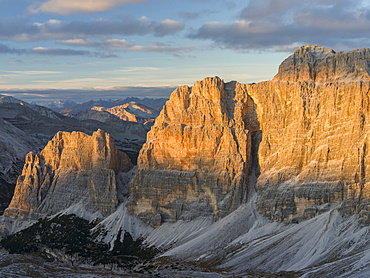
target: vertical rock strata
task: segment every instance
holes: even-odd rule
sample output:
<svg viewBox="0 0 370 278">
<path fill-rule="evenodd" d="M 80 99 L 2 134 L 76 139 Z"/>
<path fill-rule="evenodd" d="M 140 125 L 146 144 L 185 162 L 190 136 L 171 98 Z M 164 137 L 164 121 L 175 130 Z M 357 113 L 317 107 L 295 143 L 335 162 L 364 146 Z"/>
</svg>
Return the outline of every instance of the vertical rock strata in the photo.
<svg viewBox="0 0 370 278">
<path fill-rule="evenodd" d="M 14 218 L 37 218 L 38 214 L 53 214 L 80 202 L 88 209 L 92 211 L 100 211 L 104 217 L 113 212 L 118 204 L 115 174 L 121 171 L 127 171 L 132 168 L 131 162 L 125 153 L 117 150 L 109 134 L 99 130 L 90 136 L 80 132 L 58 132 L 42 151 L 40 154 L 28 153 L 22 173 L 18 178 L 13 199 L 4 214 Z"/>
<path fill-rule="evenodd" d="M 192 219 L 201 215 L 213 215 L 218 218 L 222 217 L 234 210 L 247 199 L 254 174 L 253 161 L 253 154 L 254 146 L 258 140 L 259 125 L 253 100 L 248 96 L 244 86 L 236 82 L 224 83 L 219 77 L 207 78 L 200 82 L 195 83 L 193 87 L 183 86 L 174 91 L 147 136 L 147 140 L 140 153 L 138 161 L 138 172 L 130 187 L 131 193 L 127 206 L 129 210 L 151 225 L 155 226 L 160 225 L 162 221 L 175 221 L 179 219 Z"/>
<path fill-rule="evenodd" d="M 278 74 L 273 78 L 276 80 L 294 82 L 304 81 L 307 82 L 343 82 L 347 81 L 351 82 L 360 81 L 369 81 L 370 66 L 369 62 L 370 52 L 370 48 L 363 48 L 354 50 L 347 52 L 340 52 L 336 53 L 333 49 L 311 45 L 307 45 L 301 47 L 280 64 Z"/>
<path fill-rule="evenodd" d="M 247 86 L 248 93 L 255 102 L 263 136 L 259 148 L 259 160 L 261 172 L 256 188 L 258 195 L 256 204 L 261 214 L 271 219 L 286 220 L 298 215 L 308 218 L 315 216 L 326 203 L 333 203 L 344 201 L 340 209 L 345 216 L 357 211 L 367 222 L 370 209 L 366 202 L 369 197 L 370 168 L 369 139 L 370 126 L 368 122 L 370 115 L 370 49 L 359 49 L 344 53 L 336 53 L 330 49 L 306 45 L 298 50 L 281 64 L 278 73 L 273 80 Z"/>
</svg>

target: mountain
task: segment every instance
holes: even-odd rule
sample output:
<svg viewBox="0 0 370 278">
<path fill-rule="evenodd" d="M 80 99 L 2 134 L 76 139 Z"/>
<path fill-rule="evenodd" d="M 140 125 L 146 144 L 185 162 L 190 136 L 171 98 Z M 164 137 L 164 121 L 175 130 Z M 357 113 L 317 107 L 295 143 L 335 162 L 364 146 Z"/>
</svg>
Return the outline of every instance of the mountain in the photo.
<svg viewBox="0 0 370 278">
<path fill-rule="evenodd" d="M 290 56 L 279 66 L 279 70 L 277 74 L 273 79 L 276 80 L 297 82 L 301 81 L 314 82 L 341 82 L 368 81 L 370 80 L 369 49 L 367 48 L 363 48 L 346 52 L 340 52 L 336 53 L 333 49 L 311 45 L 307 45 L 298 49 L 294 54 Z"/>
<path fill-rule="evenodd" d="M 6 121 L 2 118 L 0 118 L 0 213 L 2 214 L 4 210 L 8 207 L 13 195 L 15 185 L 17 178 L 21 173 L 24 162 L 25 155 L 31 150 L 38 150 L 38 148 L 41 144 L 37 139 L 31 138 L 25 133 Z"/>
<path fill-rule="evenodd" d="M 321 210 L 318 206 L 343 201 L 342 214 L 348 216 L 358 212 L 363 218 L 363 222 L 368 222 L 368 179 L 370 172 L 366 162 L 370 160 L 367 149 L 369 128 L 366 120 L 369 116 L 370 106 L 368 95 L 370 88 L 369 64 L 370 56 L 368 48 L 337 54 L 331 49 L 315 46 L 303 46 L 283 62 L 278 73 L 272 81 L 249 85 L 245 85 L 234 82 L 225 83 L 219 78 L 208 78 L 195 84 L 191 89 L 185 86 L 175 90 L 148 135 L 139 157 L 138 173 L 132 185 L 132 204 L 128 204 L 131 212 L 143 218 L 153 218 L 171 221 L 198 214 L 202 211 L 201 215 L 214 214 L 218 217 L 226 215 L 250 198 L 254 181 L 257 194 L 256 207 L 262 216 L 280 221 L 299 221 L 313 217 Z M 202 206 L 194 203 L 203 201 Z"/>
<path fill-rule="evenodd" d="M 121 119 L 115 115 L 114 115 L 107 111 L 90 110 L 87 110 L 80 112 L 73 117 L 75 118 L 82 121 L 89 121 L 89 120 L 101 122 L 106 123 L 113 122 L 117 122 L 121 121 Z"/>
<path fill-rule="evenodd" d="M 133 166 L 127 155 L 116 148 L 109 134 L 99 130 L 89 136 L 80 132 L 58 132 L 39 154 L 28 153 L 23 170 L 17 181 L 14 196 L 9 206 L 5 211 L 4 215 L 13 218 L 22 219 L 38 219 L 43 214 L 49 215 L 57 213 L 74 205 L 80 204 L 80 210 L 85 210 L 92 214 L 96 213 L 106 216 L 114 212 L 118 204 L 118 192 L 124 190 L 118 186 L 125 186 L 116 182 L 116 176 L 121 172 L 128 172 Z"/>
<path fill-rule="evenodd" d="M 92 100 L 83 103 L 70 106 L 57 111 L 63 114 L 68 115 L 75 115 L 82 111 L 89 110 L 94 107 L 98 107 L 111 108 L 117 106 L 123 105 L 127 103 L 134 102 L 138 104 L 144 105 L 153 109 L 162 110 L 163 106 L 168 99 L 164 98 L 146 98 L 142 99 L 134 97 L 129 98 L 114 100 Z"/>
<path fill-rule="evenodd" d="M 370 239 L 366 232 L 370 223 L 368 148 L 369 93 L 370 89 L 369 75 L 370 49 L 360 49 L 344 53 L 336 53 L 330 49 L 314 46 L 303 46 L 284 61 L 273 80 L 249 85 L 233 82 L 225 83 L 217 77 L 195 83 L 192 88 L 181 87 L 174 91 L 149 134 L 138 158 L 138 171 L 131 184 L 127 210 L 154 227 L 162 225 L 147 235 L 147 242 L 169 249 L 163 256 L 185 262 L 198 262 L 209 269 L 232 272 L 236 275 L 270 272 L 291 275 L 359 277 L 368 277 Z M 232 135 L 226 142 L 214 132 L 202 132 L 220 126 L 225 126 L 221 135 L 226 136 L 230 129 Z M 232 200 L 228 195 L 240 197 L 239 201 L 224 214 L 222 208 Z M 226 176 L 226 181 L 233 181 L 233 175 L 225 175 L 228 171 L 241 179 L 236 185 L 221 180 Z M 215 156 L 226 148 L 225 159 Z M 239 134 L 248 134 L 240 145 Z M 204 220 L 215 218 L 220 220 L 213 224 Z M 243 160 L 233 160 L 242 155 Z M 199 130 L 193 133 L 194 126 Z"/>
<path fill-rule="evenodd" d="M 91 110 L 100 111 L 105 111 L 120 118 L 121 120 L 142 123 L 146 123 L 154 120 L 158 116 L 160 111 L 138 103 L 131 101 L 133 102 L 126 103 L 122 105 L 116 106 L 110 108 L 100 107 L 95 106 L 91 108 Z"/>
<path fill-rule="evenodd" d="M 259 160 L 261 174 L 256 185 L 257 195 L 257 207 L 262 215 L 271 219 L 287 220 L 297 216 L 295 221 L 302 217 L 306 219 L 315 216 L 321 205 L 343 201 L 342 214 L 347 216 L 356 212 L 363 216 L 363 221 L 367 222 L 368 188 L 370 174 L 368 165 L 369 155 L 367 150 L 369 126 L 368 122 L 370 105 L 368 95 L 370 87 L 369 68 L 370 54 L 368 49 L 360 49 L 344 53 L 335 54 L 333 50 L 327 50 L 320 47 L 306 46 L 301 48 L 283 62 L 273 81 L 251 85 L 246 88 L 256 104 L 258 117 L 263 135 L 259 148 Z M 299 72 L 299 80 L 291 81 L 291 68 L 296 68 L 295 72 Z M 315 73 L 317 82 L 313 82 L 312 73 Z M 335 72 L 330 78 L 325 74 Z"/>
<path fill-rule="evenodd" d="M 77 105 L 77 103 L 73 101 L 67 100 L 56 100 L 54 101 L 43 101 L 33 102 L 30 104 L 46 107 L 56 112 L 58 112 L 62 110 L 72 106 Z"/>
<path fill-rule="evenodd" d="M 370 236 L 368 232 L 370 221 L 368 122 L 370 110 L 369 49 L 359 49 L 344 53 L 335 53 L 332 49 L 309 45 L 300 48 L 283 62 L 273 80 L 247 85 L 233 81 L 226 83 L 218 77 L 208 78 L 195 83 L 193 87 L 183 86 L 175 90 L 157 118 L 139 154 L 136 174 L 127 174 L 125 183 L 134 175 L 130 184 L 121 198 L 116 197 L 101 219 L 90 229 L 97 242 L 109 245 L 113 251 L 127 241 L 121 234 L 130 234 L 131 240 L 145 239 L 142 246 L 154 246 L 161 254 L 146 264 L 137 260 L 136 266 L 145 265 L 140 271 L 146 275 L 171 276 L 168 271 L 172 268 L 185 277 L 200 271 L 199 276 L 226 277 L 240 276 L 253 277 L 368 277 L 370 273 Z M 30 188 L 43 178 L 35 179 L 47 170 L 39 171 L 41 156 L 30 155 L 25 166 L 25 174 L 18 179 L 20 185 L 13 203 L 27 206 L 37 196 L 44 196 L 41 190 L 36 196 Z M 52 214 L 63 208 L 62 213 L 80 211 L 78 205 L 69 203 L 70 198 L 62 198 L 48 203 L 58 205 L 55 210 L 46 210 L 45 213 Z M 92 157 L 78 156 L 74 148 L 66 161 L 90 165 Z M 58 137 L 47 145 L 55 152 L 50 152 L 50 161 L 58 161 L 60 146 Z M 21 217 L 15 212 L 2 217 L 3 227 L 12 229 L 10 221 L 18 222 Z M 93 190 L 96 177 L 89 176 L 86 191 Z M 72 181 L 61 187 L 81 191 Z M 37 223 L 31 229 L 39 231 L 31 237 L 34 242 L 40 234 Z M 108 156 L 101 155 L 103 165 L 111 164 Z M 44 208 L 35 202 L 36 211 Z M 72 171 L 80 172 L 79 167 L 72 167 Z M 20 186 L 26 180 L 30 187 Z M 115 195 L 103 194 L 102 198 Z M 99 210 L 103 209 L 91 201 Z"/>
<path fill-rule="evenodd" d="M 97 120 L 85 119 L 80 120 L 75 118 L 65 116 L 48 108 L 41 106 L 33 105 L 11 97 L 4 96 L 0 98 L 0 116 L 15 127 L 27 134 L 27 136 L 39 142 L 37 149 L 30 149 L 27 151 L 36 150 L 41 150 L 58 131 L 79 131 L 90 134 L 99 129 L 109 132 L 118 148 L 128 154 L 133 162 L 136 163 L 137 157 L 140 149 L 144 142 L 148 128 L 141 124 L 137 123 L 130 123 L 122 121 L 109 123 L 105 123 Z"/>
<path fill-rule="evenodd" d="M 30 104 L 21 100 L 8 96 L 0 96 L 0 187 L 1 191 L 0 196 L 0 215 L 11 201 L 18 176 L 21 175 L 26 154 L 31 151 L 37 153 L 44 148 L 57 132 L 62 131 L 79 131 L 90 134 L 99 129 L 109 132 L 118 148 L 128 154 L 131 160 L 136 164 L 137 157 L 140 149 L 144 142 L 149 126 L 135 123 L 130 123 L 122 121 L 115 116 L 105 112 L 110 118 L 114 117 L 119 121 L 104 123 L 100 121 L 85 119 L 80 120 L 64 116 L 46 107 Z"/>
<path fill-rule="evenodd" d="M 200 82 L 195 83 L 191 89 L 186 86 L 181 87 L 174 91 L 147 137 L 147 141 L 141 150 L 138 162 L 138 173 L 131 185 L 131 195 L 128 205 L 129 211 L 137 215 L 146 222 L 156 226 L 160 225 L 164 221 L 175 221 L 181 219 L 191 220 L 198 216 L 213 216 L 218 219 L 227 215 L 241 204 L 246 202 L 255 179 L 252 151 L 256 151 L 251 138 L 257 136 L 253 133 L 258 130 L 258 123 L 252 106 L 248 106 L 252 101 L 240 84 L 234 82 L 226 84 L 218 78 L 208 78 Z M 247 117 L 249 121 L 246 126 Z"/>
<path fill-rule="evenodd" d="M 73 116 L 75 119 L 82 120 L 94 120 L 106 123 L 111 122 L 123 121 L 127 121 L 141 123 L 145 125 L 154 121 L 157 116 L 158 116 L 160 111 L 156 109 L 151 108 L 144 105 L 133 102 L 129 102 L 122 105 L 116 106 L 110 108 L 94 106 L 89 110 L 82 111 Z"/>
</svg>

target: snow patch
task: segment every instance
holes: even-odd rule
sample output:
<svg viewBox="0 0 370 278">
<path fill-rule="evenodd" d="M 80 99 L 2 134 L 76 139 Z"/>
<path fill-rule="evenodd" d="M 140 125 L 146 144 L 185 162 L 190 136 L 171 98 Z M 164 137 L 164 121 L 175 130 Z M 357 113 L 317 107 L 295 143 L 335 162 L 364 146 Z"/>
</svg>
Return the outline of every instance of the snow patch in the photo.
<svg viewBox="0 0 370 278">
<path fill-rule="evenodd" d="M 98 232 L 101 228 L 103 232 L 100 231 L 100 235 L 96 239 L 111 244 L 111 247 L 121 229 L 123 233 L 124 232 L 128 232 L 133 238 L 135 240 L 141 237 L 146 238 L 153 230 L 153 228 L 145 224 L 140 220 L 136 217 L 130 214 L 124 206 L 123 202 L 117 209 L 117 210 L 102 221 L 92 230 Z"/>
</svg>

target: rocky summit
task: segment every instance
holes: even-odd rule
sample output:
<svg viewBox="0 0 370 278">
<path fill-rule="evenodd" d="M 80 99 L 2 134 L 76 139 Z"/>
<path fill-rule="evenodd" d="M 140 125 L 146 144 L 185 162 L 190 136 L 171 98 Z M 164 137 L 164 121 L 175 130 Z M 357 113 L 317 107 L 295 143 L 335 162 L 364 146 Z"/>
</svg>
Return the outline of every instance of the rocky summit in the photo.
<svg viewBox="0 0 370 278">
<path fill-rule="evenodd" d="M 109 134 L 99 130 L 90 136 L 80 132 L 58 132 L 42 151 L 38 154 L 31 152 L 27 154 L 22 173 L 18 178 L 13 199 L 4 214 L 9 217 L 21 219 L 37 219 L 40 214 L 54 214 L 80 202 L 87 209 L 93 212 L 100 211 L 103 217 L 113 212 L 118 204 L 116 174 L 122 171 L 129 171 L 133 166 L 126 154 L 117 150 Z"/>
<path fill-rule="evenodd" d="M 342 82 L 347 81 L 351 82 L 358 81 L 370 81 L 370 48 L 363 48 L 347 52 L 339 52 L 337 53 L 332 49 L 324 47 L 311 45 L 306 45 L 295 51 L 293 55 L 289 56 L 279 67 L 279 71 L 273 80 L 280 80 L 298 82 L 298 81 L 317 82 Z"/>
<path fill-rule="evenodd" d="M 262 138 L 258 152 L 261 174 L 256 185 L 257 195 L 257 207 L 263 215 L 273 219 L 286 220 L 296 216 L 306 219 L 313 217 L 321 211 L 323 205 L 343 201 L 342 214 L 348 216 L 357 211 L 363 216 L 363 221 L 368 222 L 369 177 L 370 177 L 368 142 L 370 107 L 369 97 L 370 83 L 369 74 L 370 50 L 365 48 L 344 53 L 336 53 L 330 49 L 314 46 L 303 46 L 284 61 L 273 81 L 249 85 L 245 88 L 256 104 L 256 109 L 262 133 Z M 296 77 L 289 69 L 295 69 Z"/>
<path fill-rule="evenodd" d="M 244 86 L 236 82 L 224 83 L 220 78 L 216 77 L 197 82 L 192 88 L 184 86 L 174 91 L 153 126 L 141 151 L 138 160 L 138 172 L 131 186 L 131 194 L 128 204 L 129 211 L 137 215 L 146 222 L 156 226 L 160 225 L 162 221 L 175 221 L 179 219 L 185 219 L 190 220 L 198 216 L 212 215 L 218 218 L 225 216 L 247 200 L 253 187 L 255 167 L 254 158 L 256 148 L 259 126 L 253 100 L 248 95 Z"/>
<path fill-rule="evenodd" d="M 90 109 L 96 111 L 102 111 L 107 112 L 115 116 L 124 121 L 129 121 L 134 122 L 145 123 L 149 121 L 153 121 L 159 114 L 159 110 L 148 107 L 142 104 L 137 103 L 133 102 L 129 102 L 118 106 L 115 106 L 110 108 L 102 107 L 95 106 Z"/>
</svg>

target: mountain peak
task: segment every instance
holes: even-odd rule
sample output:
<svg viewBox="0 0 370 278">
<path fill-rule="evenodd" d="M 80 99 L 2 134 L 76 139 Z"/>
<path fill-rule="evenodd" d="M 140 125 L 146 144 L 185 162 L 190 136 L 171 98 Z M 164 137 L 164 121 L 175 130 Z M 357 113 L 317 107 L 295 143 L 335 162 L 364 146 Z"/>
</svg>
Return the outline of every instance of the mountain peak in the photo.
<svg viewBox="0 0 370 278">
<path fill-rule="evenodd" d="M 90 136 L 81 132 L 58 132 L 54 137 L 38 155 L 32 152 L 27 154 L 24 167 L 21 176 L 19 176 L 12 201 L 4 214 L 13 218 L 38 218 L 40 214 L 54 214 L 80 202 L 88 209 L 93 212 L 98 211 L 104 216 L 113 212 L 118 204 L 117 187 L 115 177 L 120 171 L 127 172 L 133 167 L 127 155 L 116 148 L 109 134 L 99 129 Z"/>
<path fill-rule="evenodd" d="M 333 49 L 314 45 L 305 45 L 296 50 L 295 52 L 283 61 L 279 67 L 279 70 L 273 80 L 277 80 L 295 82 L 301 81 L 314 82 L 334 82 L 339 81 L 343 82 L 350 81 L 370 81 L 370 48 L 362 48 L 346 52 L 339 51 L 337 54 Z"/>
<path fill-rule="evenodd" d="M 333 49 L 316 45 L 305 45 L 303 46 L 302 46 L 295 51 L 294 54 L 297 55 L 308 53 L 323 54 L 334 54 L 336 53 Z"/>
<path fill-rule="evenodd" d="M 0 93 L 0 103 L 13 103 L 17 104 L 31 106 L 28 103 L 24 102 L 23 101 L 10 96 L 5 95 L 1 95 Z"/>
</svg>

